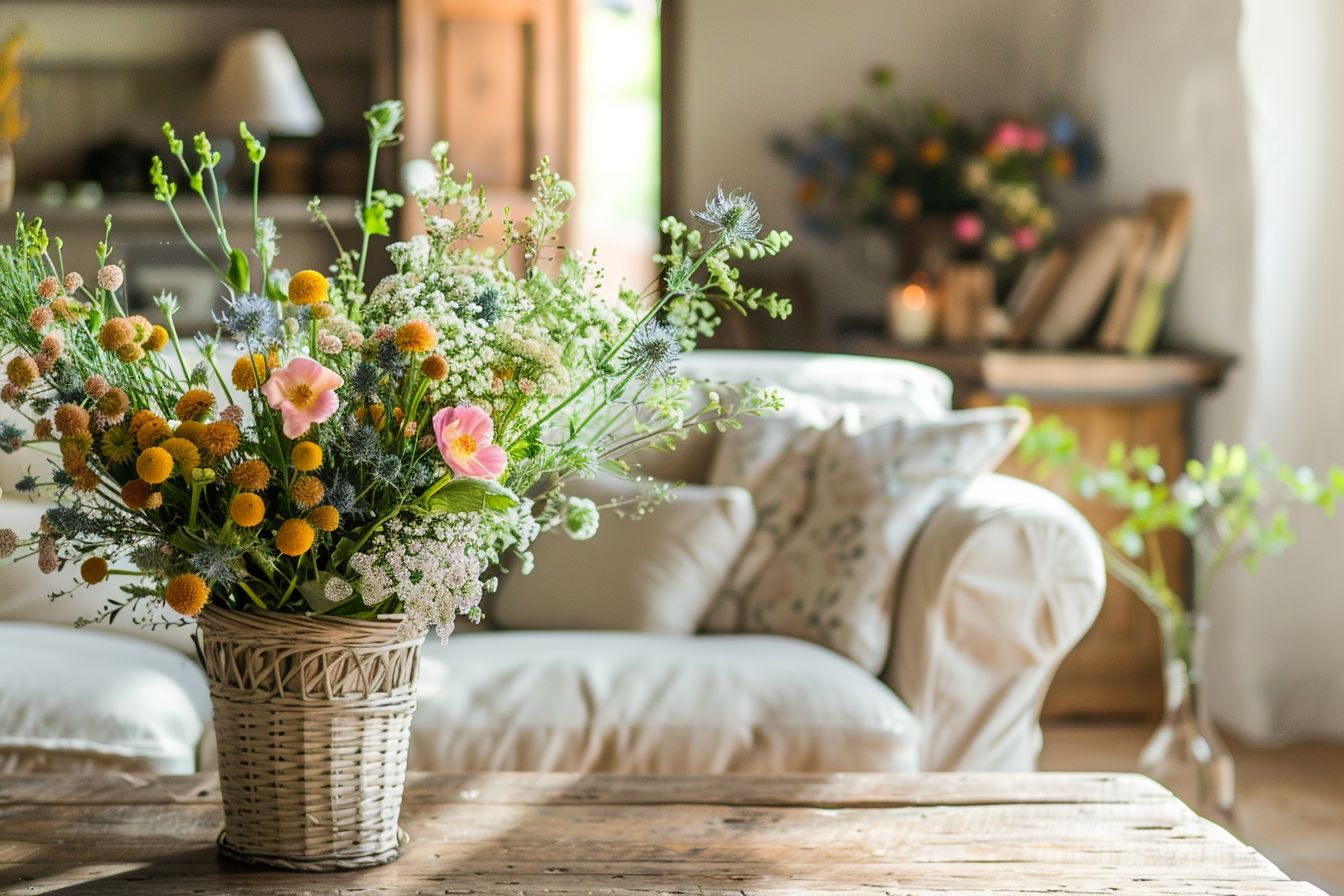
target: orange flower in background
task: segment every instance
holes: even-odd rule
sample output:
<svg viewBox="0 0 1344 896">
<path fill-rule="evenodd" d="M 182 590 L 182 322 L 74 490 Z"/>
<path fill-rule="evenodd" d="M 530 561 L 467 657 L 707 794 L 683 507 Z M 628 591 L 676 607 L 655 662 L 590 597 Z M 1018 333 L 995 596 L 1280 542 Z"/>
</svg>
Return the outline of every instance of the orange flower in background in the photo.
<svg viewBox="0 0 1344 896">
<path fill-rule="evenodd" d="M 394 339 L 394 343 L 399 350 L 408 353 L 420 353 L 430 351 L 437 345 L 438 337 L 434 329 L 427 323 L 420 321 L 411 321 L 402 325 L 396 332 Z"/>
<path fill-rule="evenodd" d="M 880 175 L 888 174 L 896 167 L 897 159 L 895 152 L 888 146 L 877 146 L 869 153 L 868 166 L 871 170 Z"/>
<path fill-rule="evenodd" d="M 54 415 L 55 428 L 63 435 L 70 435 L 87 432 L 89 427 L 90 418 L 87 411 L 77 405 L 71 404 L 64 404 L 58 407 Z"/>
<path fill-rule="evenodd" d="M 291 461 L 297 471 L 306 473 L 318 469 L 322 463 L 323 455 L 321 447 L 316 443 L 309 441 L 302 441 L 295 444 L 291 452 Z"/>
<path fill-rule="evenodd" d="M 120 492 L 123 501 L 127 507 L 133 510 L 147 509 L 152 495 L 158 494 L 149 483 L 141 479 L 133 479 L 123 485 Z"/>
<path fill-rule="evenodd" d="M 173 456 L 161 447 L 151 447 L 142 451 L 136 462 L 136 470 L 140 478 L 151 485 L 155 485 L 166 481 L 172 473 L 173 467 Z"/>
<path fill-rule="evenodd" d="M 242 433 L 236 425 L 228 421 L 216 421 L 206 426 L 198 441 L 199 445 L 214 458 L 223 458 L 239 448 Z"/>
<path fill-rule="evenodd" d="M 175 411 L 177 418 L 184 421 L 191 420 L 202 420 L 212 411 L 215 405 L 215 398 L 213 394 L 203 389 L 192 389 L 185 392 L 176 404 Z"/>
<path fill-rule="evenodd" d="M 447 375 L 449 371 L 448 362 L 440 355 L 434 354 L 424 359 L 421 365 L 421 371 L 427 378 L 437 381 L 444 379 Z"/>
<path fill-rule="evenodd" d="M 80 574 L 84 581 L 90 585 L 97 584 L 106 579 L 109 572 L 108 562 L 103 557 L 92 557 L 85 560 L 80 567 Z"/>
<path fill-rule="evenodd" d="M 334 532 L 340 525 L 340 515 L 336 508 L 329 504 L 315 507 L 307 514 L 306 519 L 316 530 L 326 532 Z"/>
<path fill-rule="evenodd" d="M 324 275 L 314 270 L 303 270 L 293 275 L 288 285 L 288 298 L 294 305 L 313 305 L 326 301 L 329 291 L 328 281 Z"/>
<path fill-rule="evenodd" d="M 204 434 L 206 426 L 204 423 L 194 420 L 188 420 L 179 424 L 174 431 L 175 436 L 186 439 L 199 447 L 201 438 Z"/>
<path fill-rule="evenodd" d="M 166 346 L 169 341 L 169 332 L 162 326 L 157 324 L 152 327 L 148 338 L 144 341 L 143 346 L 147 351 L 155 352 L 159 352 Z"/>
<path fill-rule="evenodd" d="M 815 203 L 820 193 L 820 185 L 814 180 L 808 179 L 800 182 L 795 189 L 795 199 L 802 207 L 807 207 Z"/>
<path fill-rule="evenodd" d="M 137 444 L 142 450 L 157 445 L 172 436 L 171 429 L 165 420 L 156 415 L 134 430 Z"/>
<path fill-rule="evenodd" d="M 919 145 L 919 156 L 921 163 L 927 167 L 935 167 L 942 164 L 948 157 L 948 146 L 941 138 L 927 138 Z"/>
<path fill-rule="evenodd" d="M 254 353 L 240 358 L 235 362 L 231 372 L 231 378 L 234 385 L 241 390 L 248 391 L 256 389 L 267 381 L 271 372 L 278 364 L 278 355 L 271 353 L 269 357 L 260 353 Z"/>
<path fill-rule="evenodd" d="M 908 188 L 901 188 L 894 192 L 890 201 L 891 210 L 893 217 L 900 221 L 909 221 L 918 217 L 922 209 L 922 204 L 918 193 Z"/>
<path fill-rule="evenodd" d="M 271 474 L 270 468 L 261 459 L 251 458 L 241 462 L 230 471 L 229 481 L 241 489 L 257 492 L 265 490 L 269 485 Z"/>
<path fill-rule="evenodd" d="M 299 507 L 305 509 L 314 507 L 320 503 L 325 495 L 325 485 L 316 477 L 309 474 L 296 478 L 291 486 L 290 493 L 292 498 Z"/>
</svg>

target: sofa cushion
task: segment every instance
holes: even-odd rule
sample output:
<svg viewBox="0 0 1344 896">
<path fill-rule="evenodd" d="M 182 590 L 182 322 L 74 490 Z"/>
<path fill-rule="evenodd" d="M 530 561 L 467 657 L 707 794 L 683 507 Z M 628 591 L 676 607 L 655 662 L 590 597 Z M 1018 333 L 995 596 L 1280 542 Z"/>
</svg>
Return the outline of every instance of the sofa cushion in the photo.
<svg viewBox="0 0 1344 896">
<path fill-rule="evenodd" d="M 34 623 L 0 622 L 0 764 L 24 769 L 24 754 L 42 755 L 41 768 L 85 768 L 90 760 L 100 767 L 166 773 L 188 773 L 195 770 L 198 745 L 211 709 L 205 676 L 195 660 L 169 648 L 110 631 Z"/>
<path fill-rule="evenodd" d="M 3 585 L 0 589 L 0 621 L 45 623 L 71 629 L 79 618 L 94 618 L 109 600 L 124 600 L 126 596 L 118 587 L 127 580 L 121 577 L 112 577 L 94 586 L 80 585 L 70 594 L 51 600 L 50 593 L 67 589 L 78 582 L 77 564 L 67 566 L 48 576 L 39 570 L 36 557 L 30 556 L 0 569 Z M 90 627 L 90 631 L 113 631 L 173 648 L 194 657 L 194 649 L 191 642 L 192 625 L 174 625 L 150 629 L 136 625 L 135 612 L 121 612 L 112 623 L 103 622 Z M 0 528 L 10 528 L 24 536 L 37 530 L 42 514 L 49 505 L 18 498 L 0 499 Z M 168 610 L 162 619 L 181 619 Z"/>
<path fill-rule="evenodd" d="M 425 645 L 417 711 L 412 727 L 411 768 L 459 772 L 518 770 L 647 773 L 771 773 L 816 771 L 916 771 L 919 725 L 896 696 L 872 676 L 831 651 L 797 640 L 767 636 L 674 636 L 639 633 L 551 632 L 486 632 Z"/>
<path fill-rule="evenodd" d="M 651 492 L 651 484 L 600 476 L 595 481 L 578 481 L 565 489 L 569 495 L 590 500 L 603 510 L 597 532 L 590 540 L 574 541 L 558 526 L 540 536 L 532 546 L 537 569 L 529 575 L 514 573 L 503 576 L 498 594 L 484 606 L 487 613 L 501 629 L 596 629 L 688 634 L 694 632 L 755 524 L 751 494 L 741 488 L 687 485 L 675 490 L 669 500 L 639 518 L 621 516 L 612 505 L 630 505 Z"/>
</svg>

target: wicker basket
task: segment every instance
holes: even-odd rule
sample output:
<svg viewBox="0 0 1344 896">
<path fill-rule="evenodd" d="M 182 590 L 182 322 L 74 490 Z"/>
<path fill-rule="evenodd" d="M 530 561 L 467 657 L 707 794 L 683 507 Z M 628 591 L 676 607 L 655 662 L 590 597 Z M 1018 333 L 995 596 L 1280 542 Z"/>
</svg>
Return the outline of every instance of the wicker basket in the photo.
<svg viewBox="0 0 1344 896">
<path fill-rule="evenodd" d="M 317 618 L 266 612 L 241 612 L 209 607 L 199 616 L 197 640 L 212 695 L 225 820 L 218 847 L 232 859 L 299 870 L 338 870 L 382 864 L 398 858 L 408 839 L 398 826 L 422 639 L 397 640 L 397 622 Z"/>
</svg>

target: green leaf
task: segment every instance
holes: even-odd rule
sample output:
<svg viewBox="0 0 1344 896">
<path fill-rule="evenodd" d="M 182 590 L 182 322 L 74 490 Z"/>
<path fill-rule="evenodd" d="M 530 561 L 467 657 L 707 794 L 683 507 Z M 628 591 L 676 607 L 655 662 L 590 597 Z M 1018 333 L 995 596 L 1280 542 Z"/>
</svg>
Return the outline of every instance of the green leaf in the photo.
<svg viewBox="0 0 1344 896">
<path fill-rule="evenodd" d="M 513 493 L 493 480 L 462 477 L 452 480 L 427 500 L 423 510 L 430 515 L 480 512 L 488 510 L 506 510 L 518 505 L 518 499 Z"/>
<path fill-rule="evenodd" d="M 356 551 L 356 542 L 348 537 L 343 537 L 337 543 L 332 551 L 331 560 L 331 565 L 335 568 L 343 568 Z"/>
<path fill-rule="evenodd" d="M 331 611 L 358 598 L 354 594 L 342 601 L 336 602 L 328 600 L 325 596 L 326 583 L 337 576 L 329 572 L 320 572 L 317 578 L 298 586 L 299 591 L 315 614 L 320 615 Z"/>
<path fill-rule="evenodd" d="M 248 261 L 242 250 L 235 248 L 230 253 L 230 262 L 227 276 L 229 284 L 240 291 L 245 291 L 249 288 L 250 276 L 250 270 Z"/>
</svg>

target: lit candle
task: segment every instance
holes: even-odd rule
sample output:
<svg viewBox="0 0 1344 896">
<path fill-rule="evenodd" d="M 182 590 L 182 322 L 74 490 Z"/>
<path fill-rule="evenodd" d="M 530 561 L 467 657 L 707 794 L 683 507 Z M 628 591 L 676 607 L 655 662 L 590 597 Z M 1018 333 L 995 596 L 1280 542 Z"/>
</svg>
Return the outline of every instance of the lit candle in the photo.
<svg viewBox="0 0 1344 896">
<path fill-rule="evenodd" d="M 907 284 L 893 286 L 888 293 L 889 326 L 892 337 L 902 345 L 919 346 L 928 344 L 934 335 L 937 321 L 937 310 L 927 279 L 917 274 Z"/>
</svg>

